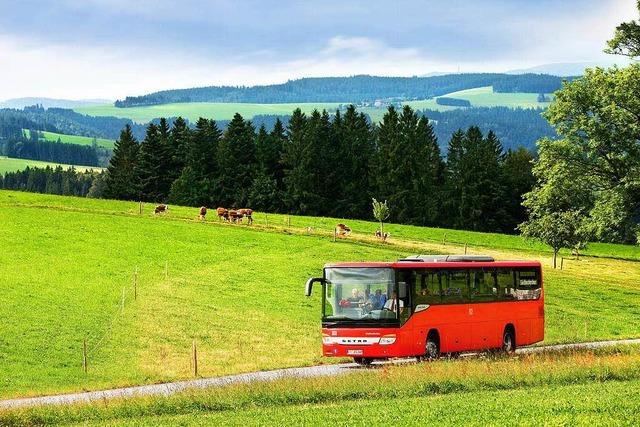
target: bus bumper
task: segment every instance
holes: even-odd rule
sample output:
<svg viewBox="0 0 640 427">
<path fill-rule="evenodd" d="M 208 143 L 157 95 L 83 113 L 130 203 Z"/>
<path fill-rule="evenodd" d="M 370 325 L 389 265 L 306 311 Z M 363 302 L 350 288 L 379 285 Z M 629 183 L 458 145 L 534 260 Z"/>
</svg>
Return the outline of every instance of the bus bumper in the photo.
<svg viewBox="0 0 640 427">
<path fill-rule="evenodd" d="M 400 357 L 409 355 L 410 352 L 403 343 L 403 338 L 398 329 L 380 329 L 372 330 L 351 328 L 353 329 L 323 329 L 323 343 L 322 347 L 323 355 L 327 357 L 381 358 Z"/>
</svg>

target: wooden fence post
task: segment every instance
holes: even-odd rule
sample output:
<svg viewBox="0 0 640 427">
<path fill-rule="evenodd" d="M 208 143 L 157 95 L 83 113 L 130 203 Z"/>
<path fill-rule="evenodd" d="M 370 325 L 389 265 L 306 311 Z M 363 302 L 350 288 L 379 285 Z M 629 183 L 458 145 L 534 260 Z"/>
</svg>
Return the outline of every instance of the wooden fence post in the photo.
<svg viewBox="0 0 640 427">
<path fill-rule="evenodd" d="M 266 223 L 265 227 L 268 228 L 268 216 L 269 215 L 265 214 L 265 225 Z"/>
<path fill-rule="evenodd" d="M 464 248 L 464 252 L 465 256 L 467 253 L 468 245 L 466 242 Z"/>
<path fill-rule="evenodd" d="M 564 257 L 562 257 L 561 260 L 561 270 L 563 270 Z"/>
<path fill-rule="evenodd" d="M 86 338 L 84 338 L 83 343 L 83 370 L 86 375 L 88 369 L 87 362 L 87 343 Z"/>
<path fill-rule="evenodd" d="M 336 242 L 337 232 L 336 228 L 334 228 L 333 233 L 333 242 Z"/>
<path fill-rule="evenodd" d="M 134 300 L 137 300 L 137 285 L 138 271 L 138 267 L 136 267 L 134 273 L 134 278 L 133 282 L 134 288 Z"/>
<path fill-rule="evenodd" d="M 198 365 L 197 350 L 196 341 L 194 338 L 192 346 L 193 369 L 194 377 L 198 377 Z"/>
<path fill-rule="evenodd" d="M 139 203 L 139 215 L 142 215 L 143 211 L 143 204 L 141 200 Z"/>
</svg>

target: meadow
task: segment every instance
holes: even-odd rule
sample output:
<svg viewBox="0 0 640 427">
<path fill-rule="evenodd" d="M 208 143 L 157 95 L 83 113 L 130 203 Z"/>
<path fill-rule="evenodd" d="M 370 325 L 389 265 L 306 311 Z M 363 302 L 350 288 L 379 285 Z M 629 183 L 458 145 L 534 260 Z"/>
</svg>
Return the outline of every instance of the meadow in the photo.
<svg viewBox="0 0 640 427">
<path fill-rule="evenodd" d="M 61 166 L 66 169 L 73 167 L 78 171 L 97 170 L 102 170 L 102 168 L 96 167 L 89 167 L 54 163 L 42 161 L 26 159 L 11 158 L 3 156 L 0 156 L 0 174 L 4 174 L 6 172 L 13 172 L 23 170 L 27 167 L 35 167 L 44 168 L 48 166 L 54 168 L 58 166 Z"/>
<path fill-rule="evenodd" d="M 133 399 L 98 402 L 60 407 L 34 408 L 0 412 L 0 423 L 8 425 L 54 424 L 61 423 L 79 425 L 261 425 L 393 425 L 401 422 L 412 424 L 427 422 L 450 425 L 570 425 L 633 425 L 640 421 L 640 349 L 636 345 L 609 349 L 549 352 L 511 357 L 494 356 L 409 364 L 370 369 L 355 368 L 350 372 L 339 376 L 307 379 L 285 378 L 265 383 L 239 384 L 205 390 L 190 391 L 167 397 L 138 397 Z"/>
<path fill-rule="evenodd" d="M 230 120 L 236 112 L 249 119 L 256 115 L 268 114 L 273 115 L 290 115 L 295 108 L 301 108 L 304 112 L 309 113 L 315 109 L 335 110 L 341 105 L 348 105 L 349 101 L 342 103 L 300 103 L 278 104 L 224 103 L 176 103 L 139 107 L 117 108 L 111 104 L 76 108 L 75 111 L 93 116 L 110 116 L 128 118 L 139 123 L 145 123 L 154 118 L 182 116 L 194 122 L 200 117 L 212 118 L 218 120 Z M 449 93 L 442 96 L 469 100 L 473 107 L 507 106 L 513 108 L 546 108 L 549 103 L 539 103 L 537 99 L 538 93 L 494 93 L 492 87 L 488 86 Z M 449 110 L 457 107 L 438 105 L 434 98 L 426 100 L 406 101 L 413 109 L 429 109 L 441 111 Z M 368 114 L 374 122 L 379 122 L 387 110 L 387 107 L 358 107 L 358 111 Z"/>
<path fill-rule="evenodd" d="M 68 135 L 45 131 L 38 131 L 42 134 L 44 141 L 58 142 L 81 145 L 85 145 L 92 146 L 94 139 L 98 147 L 113 149 L 115 141 L 103 138 L 96 138 L 74 135 Z M 28 139 L 30 134 L 28 129 L 22 129 Z"/>
<path fill-rule="evenodd" d="M 301 108 L 305 113 L 309 113 L 316 109 L 335 110 L 341 103 L 292 103 L 270 104 L 234 103 L 220 103 L 196 102 L 194 103 L 176 103 L 139 107 L 117 108 L 111 104 L 75 108 L 76 112 L 93 116 L 110 116 L 122 118 L 127 118 L 139 123 L 146 123 L 154 118 L 165 117 L 176 117 L 180 116 L 188 119 L 194 123 L 201 117 L 211 118 L 217 120 L 231 120 L 235 113 L 239 113 L 245 118 L 249 119 L 256 115 L 290 115 L 294 109 Z"/>
<path fill-rule="evenodd" d="M 98 147 L 113 149 L 115 141 L 113 140 L 102 138 L 97 138 L 75 135 L 67 135 L 53 132 L 43 131 L 38 131 L 42 134 L 44 141 L 57 142 L 59 141 L 65 143 L 92 146 L 94 139 Z M 28 129 L 22 129 L 28 139 L 31 132 Z"/>
<path fill-rule="evenodd" d="M 208 376 L 334 362 L 320 357 L 320 298 L 318 293 L 307 299 L 302 295 L 305 279 L 318 275 L 326 262 L 354 260 L 391 260 L 414 253 L 462 253 L 466 241 L 470 253 L 489 253 L 501 259 L 539 259 L 545 264 L 546 308 L 546 343 L 640 337 L 637 320 L 640 315 L 640 271 L 635 248 L 617 245 L 595 246 L 591 249 L 597 256 L 566 259 L 563 270 L 550 270 L 550 251 L 514 236 L 388 225 L 393 237 L 386 245 L 376 241 L 372 235 L 378 224 L 364 221 L 347 221 L 355 233 L 336 242 L 327 226 L 340 220 L 256 214 L 254 226 L 220 223 L 212 212 L 206 222 L 197 221 L 197 209 L 171 206 L 168 215 L 153 216 L 151 205 L 145 204 L 141 215 L 138 203 L 0 191 L 0 246 L 12 249 L 0 252 L 0 347 L 0 398 L 169 381 L 191 377 L 190 356 L 194 338 L 198 346 L 200 376 Z M 82 371 L 82 344 L 86 338 L 89 351 L 87 375 Z M 629 260 L 606 258 L 607 250 Z M 134 272 L 137 271 L 137 299 L 133 288 Z"/>
</svg>

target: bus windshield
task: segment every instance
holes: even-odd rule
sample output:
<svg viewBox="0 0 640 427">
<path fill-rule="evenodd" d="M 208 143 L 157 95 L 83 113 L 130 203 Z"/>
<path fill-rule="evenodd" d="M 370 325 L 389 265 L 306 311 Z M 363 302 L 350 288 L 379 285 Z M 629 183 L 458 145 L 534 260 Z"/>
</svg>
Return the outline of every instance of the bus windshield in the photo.
<svg viewBox="0 0 640 427">
<path fill-rule="evenodd" d="M 392 268 L 351 267 L 347 268 L 325 268 L 325 275 L 326 283 L 324 288 L 323 321 L 337 321 L 341 320 L 354 321 L 373 321 L 381 319 L 389 319 L 393 320 L 398 318 L 398 300 L 395 294 L 395 276 Z"/>
</svg>

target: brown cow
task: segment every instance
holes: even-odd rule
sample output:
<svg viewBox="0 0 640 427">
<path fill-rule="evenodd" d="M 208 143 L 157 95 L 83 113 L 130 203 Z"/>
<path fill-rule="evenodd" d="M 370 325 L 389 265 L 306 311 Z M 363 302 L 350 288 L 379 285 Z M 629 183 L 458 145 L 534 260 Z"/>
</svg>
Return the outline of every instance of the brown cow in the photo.
<svg viewBox="0 0 640 427">
<path fill-rule="evenodd" d="M 207 214 L 207 210 L 206 206 L 202 206 L 199 211 L 199 219 L 201 220 L 205 220 L 206 214 Z"/>
<path fill-rule="evenodd" d="M 350 234 L 351 230 L 350 226 L 349 228 L 346 224 L 338 223 L 335 230 L 337 235 L 340 236 L 347 236 Z"/>
<path fill-rule="evenodd" d="M 238 223 L 242 221 L 242 215 L 239 214 L 238 210 L 232 209 L 231 208 L 228 212 L 228 220 L 233 223 Z"/>
<path fill-rule="evenodd" d="M 229 218 L 228 210 L 227 209 L 222 207 L 218 207 L 216 210 L 218 216 L 220 220 L 228 220 Z"/>
<path fill-rule="evenodd" d="M 253 221 L 252 218 L 252 213 L 253 213 L 252 209 L 246 208 L 242 208 L 244 209 L 240 209 L 237 211 L 240 216 L 243 217 L 247 217 L 248 223 L 250 225 L 251 225 Z"/>
<path fill-rule="evenodd" d="M 154 210 L 154 214 L 159 214 L 163 213 L 168 212 L 169 206 L 165 204 L 159 204 L 161 205 L 157 205 Z"/>
</svg>

